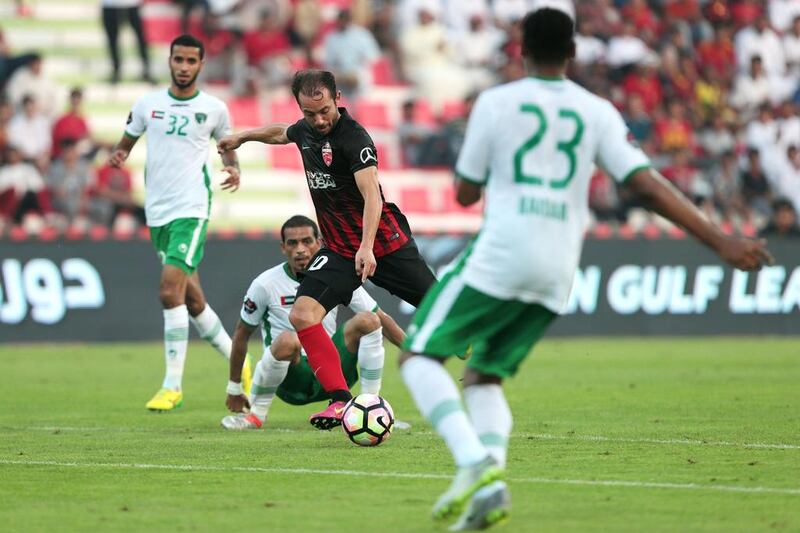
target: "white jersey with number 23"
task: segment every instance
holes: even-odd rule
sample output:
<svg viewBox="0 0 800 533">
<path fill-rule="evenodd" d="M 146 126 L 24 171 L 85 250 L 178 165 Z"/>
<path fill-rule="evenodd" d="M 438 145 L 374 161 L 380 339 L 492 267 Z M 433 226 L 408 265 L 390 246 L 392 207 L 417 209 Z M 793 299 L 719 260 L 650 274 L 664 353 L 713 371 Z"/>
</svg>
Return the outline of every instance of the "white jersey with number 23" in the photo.
<svg viewBox="0 0 800 533">
<path fill-rule="evenodd" d="M 485 185 L 485 203 L 484 221 L 462 272 L 464 282 L 473 288 L 499 299 L 538 303 L 558 314 L 566 304 L 582 249 L 583 235 L 588 223 L 588 193 L 590 180 L 598 163 L 616 182 L 624 182 L 633 172 L 649 165 L 648 157 L 629 139 L 628 130 L 619 112 L 608 102 L 569 80 L 531 77 L 486 90 L 477 100 L 470 117 L 464 143 L 456 165 L 456 172 L 462 179 Z"/>
</svg>

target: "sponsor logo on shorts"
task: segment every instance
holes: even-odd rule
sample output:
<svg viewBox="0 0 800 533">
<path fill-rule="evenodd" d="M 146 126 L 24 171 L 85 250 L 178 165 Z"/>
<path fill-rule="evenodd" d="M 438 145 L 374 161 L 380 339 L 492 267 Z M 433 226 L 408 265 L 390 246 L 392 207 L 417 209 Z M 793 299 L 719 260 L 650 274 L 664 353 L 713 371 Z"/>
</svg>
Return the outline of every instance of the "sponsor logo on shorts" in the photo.
<svg viewBox="0 0 800 533">
<path fill-rule="evenodd" d="M 179 251 L 183 253 L 187 252 L 188 248 L 188 245 L 184 243 L 180 243 L 178 247 Z"/>
<path fill-rule="evenodd" d="M 252 314 L 257 310 L 257 306 L 255 302 L 251 299 L 249 297 L 244 300 L 243 307 L 244 311 L 248 314 Z"/>
<path fill-rule="evenodd" d="M 126 124 L 130 124 L 133 120 L 132 112 L 129 112 L 126 122 Z"/>
</svg>

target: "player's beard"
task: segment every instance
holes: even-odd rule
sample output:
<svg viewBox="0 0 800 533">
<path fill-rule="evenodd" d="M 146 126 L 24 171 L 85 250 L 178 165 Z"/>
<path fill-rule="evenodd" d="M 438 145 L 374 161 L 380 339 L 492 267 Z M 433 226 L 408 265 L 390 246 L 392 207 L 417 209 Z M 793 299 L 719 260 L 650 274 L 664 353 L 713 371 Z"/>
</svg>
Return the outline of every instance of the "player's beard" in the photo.
<svg viewBox="0 0 800 533">
<path fill-rule="evenodd" d="M 180 89 L 185 89 L 191 86 L 195 83 L 197 78 L 199 74 L 199 69 L 196 74 L 186 82 L 181 82 L 176 78 L 175 73 L 171 70 L 171 78 L 174 85 Z"/>
</svg>

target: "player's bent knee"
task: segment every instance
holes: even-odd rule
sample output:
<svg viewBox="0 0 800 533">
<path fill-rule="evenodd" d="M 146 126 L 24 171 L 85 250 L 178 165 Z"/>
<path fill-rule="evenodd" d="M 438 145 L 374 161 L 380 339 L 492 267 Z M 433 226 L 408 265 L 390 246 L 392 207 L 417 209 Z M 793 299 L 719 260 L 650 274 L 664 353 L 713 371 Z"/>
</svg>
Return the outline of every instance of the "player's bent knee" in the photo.
<svg viewBox="0 0 800 533">
<path fill-rule="evenodd" d="M 380 320 L 376 313 L 369 312 L 358 312 L 351 320 L 360 333 L 365 334 L 371 333 L 381 327 Z"/>
<path fill-rule="evenodd" d="M 293 307 L 289 315 L 289 320 L 295 330 L 299 331 L 314 325 L 320 322 L 311 310 L 298 309 L 297 307 Z"/>
<path fill-rule="evenodd" d="M 159 289 L 159 298 L 164 308 L 168 309 L 179 306 L 185 303 L 185 297 L 178 284 L 166 283 L 162 283 Z"/>
<path fill-rule="evenodd" d="M 301 347 L 298 337 L 296 333 L 286 331 L 277 336 L 270 346 L 270 351 L 273 357 L 279 361 L 292 361 L 299 355 Z"/>
</svg>

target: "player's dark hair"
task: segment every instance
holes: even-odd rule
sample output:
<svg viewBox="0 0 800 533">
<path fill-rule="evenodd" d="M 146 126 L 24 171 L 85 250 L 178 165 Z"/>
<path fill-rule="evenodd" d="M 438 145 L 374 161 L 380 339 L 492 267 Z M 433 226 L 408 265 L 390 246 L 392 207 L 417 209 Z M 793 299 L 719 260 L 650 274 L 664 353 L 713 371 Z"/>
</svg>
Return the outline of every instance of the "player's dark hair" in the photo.
<svg viewBox="0 0 800 533">
<path fill-rule="evenodd" d="M 189 34 L 182 34 L 173 40 L 170 45 L 170 55 L 173 55 L 174 47 L 181 46 L 195 48 L 199 48 L 199 54 L 201 61 L 204 57 L 204 45 L 200 40 L 193 36 Z"/>
<path fill-rule="evenodd" d="M 285 242 L 285 230 L 290 228 L 311 227 L 313 232 L 313 236 L 317 239 L 319 238 L 319 230 L 317 224 L 311 219 L 302 215 L 294 215 L 284 222 L 281 228 L 281 238 L 282 242 Z"/>
<path fill-rule="evenodd" d="M 328 71 L 311 69 L 297 71 L 293 78 L 291 88 L 296 101 L 299 103 L 299 95 L 302 94 L 310 97 L 314 97 L 321 92 L 321 88 L 327 88 L 332 98 L 335 98 L 337 93 L 336 82 L 333 73 Z"/>
<path fill-rule="evenodd" d="M 535 63 L 543 65 L 561 65 L 573 56 L 575 48 L 574 35 L 574 23 L 570 16 L 561 10 L 548 8 L 542 8 L 528 14 L 523 21 L 523 54 Z"/>
</svg>

